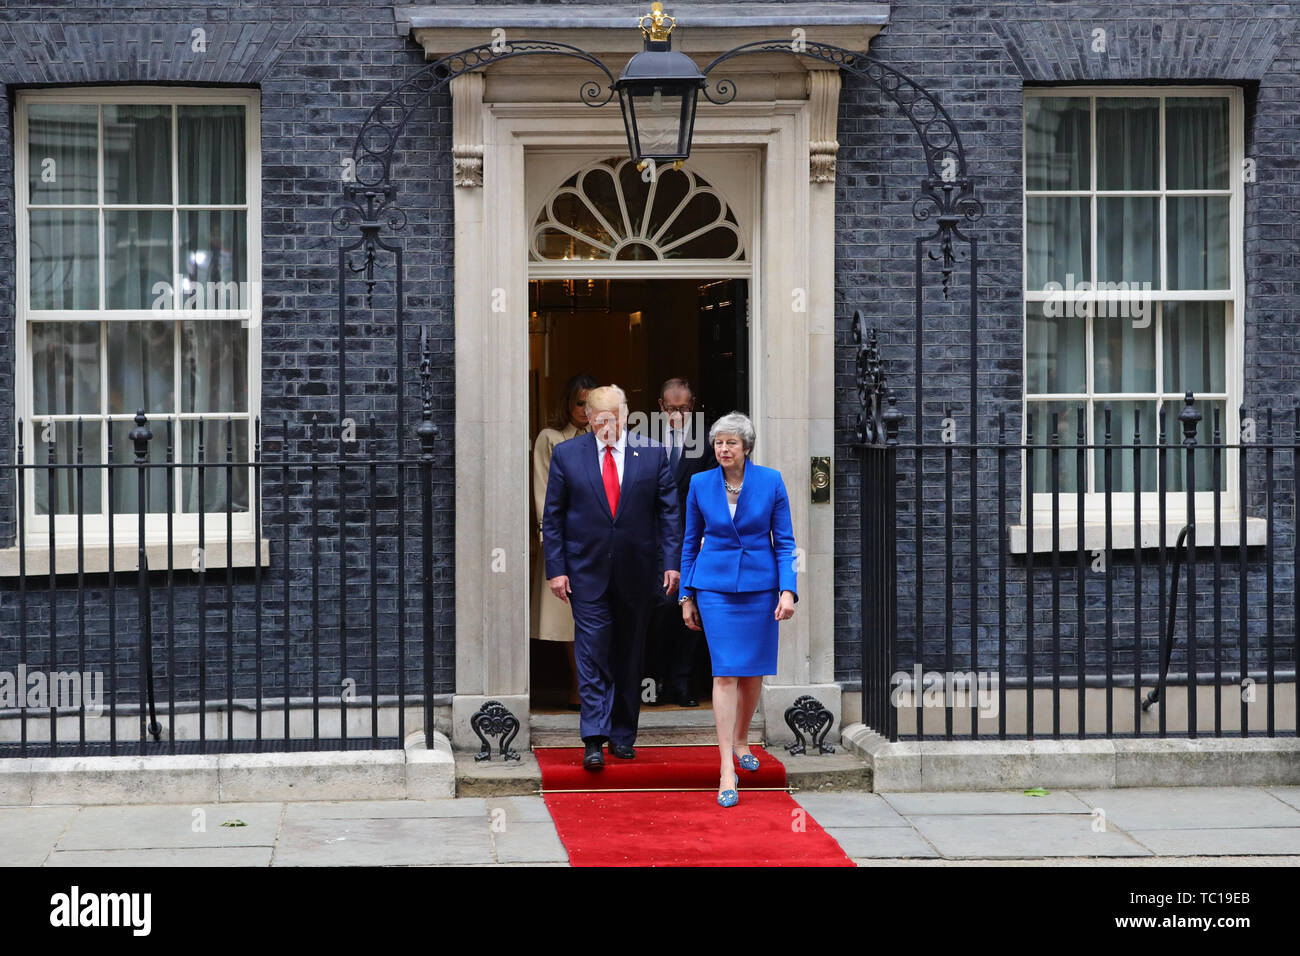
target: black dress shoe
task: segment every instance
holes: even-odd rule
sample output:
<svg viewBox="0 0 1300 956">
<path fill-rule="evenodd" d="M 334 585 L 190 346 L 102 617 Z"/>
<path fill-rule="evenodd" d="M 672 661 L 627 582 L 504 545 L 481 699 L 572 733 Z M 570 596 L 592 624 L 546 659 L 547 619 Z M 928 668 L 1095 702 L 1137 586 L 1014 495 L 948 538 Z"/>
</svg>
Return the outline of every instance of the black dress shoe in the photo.
<svg viewBox="0 0 1300 956">
<path fill-rule="evenodd" d="M 635 750 L 631 745 L 617 744 L 611 741 L 608 746 L 611 754 L 612 755 L 622 759 L 635 759 Z"/>
<path fill-rule="evenodd" d="M 592 771 L 599 771 L 603 770 L 604 764 L 604 759 L 601 744 L 597 742 L 595 743 L 586 743 L 583 761 L 583 766 L 585 770 Z"/>
<path fill-rule="evenodd" d="M 684 707 L 698 707 L 700 702 L 686 691 L 678 689 L 672 689 L 670 692 L 672 700 L 678 705 Z"/>
</svg>

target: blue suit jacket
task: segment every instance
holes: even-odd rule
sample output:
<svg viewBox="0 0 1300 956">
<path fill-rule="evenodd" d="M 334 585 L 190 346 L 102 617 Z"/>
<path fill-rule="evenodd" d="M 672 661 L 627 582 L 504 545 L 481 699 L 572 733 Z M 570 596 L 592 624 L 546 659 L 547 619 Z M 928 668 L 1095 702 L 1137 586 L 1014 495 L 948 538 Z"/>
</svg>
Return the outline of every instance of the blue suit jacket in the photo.
<svg viewBox="0 0 1300 956">
<path fill-rule="evenodd" d="M 664 449 L 658 443 L 629 431 L 624 454 L 624 467 L 616 516 L 611 515 L 600 469 L 595 432 L 589 432 L 555 445 L 551 461 L 543 519 L 543 544 L 547 579 L 567 574 L 573 595 L 593 600 L 605 591 L 612 578 L 621 595 L 634 604 L 650 604 L 662 590 L 662 571 L 679 569 L 681 545 L 681 527 L 676 488 Z"/>
<path fill-rule="evenodd" d="M 736 592 L 774 589 L 791 591 L 798 600 L 794 562 L 795 544 L 786 489 L 779 471 L 746 461 L 743 482 L 734 521 L 729 510 L 721 466 L 693 475 L 687 497 L 684 538 L 681 560 L 681 597 L 691 596 L 696 589 Z"/>
</svg>

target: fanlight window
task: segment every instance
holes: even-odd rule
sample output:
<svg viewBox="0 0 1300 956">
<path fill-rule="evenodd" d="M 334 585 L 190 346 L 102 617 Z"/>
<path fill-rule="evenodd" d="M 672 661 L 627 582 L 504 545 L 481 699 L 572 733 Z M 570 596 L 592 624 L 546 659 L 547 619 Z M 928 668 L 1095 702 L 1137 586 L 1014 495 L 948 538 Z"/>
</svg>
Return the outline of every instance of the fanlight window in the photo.
<svg viewBox="0 0 1300 956">
<path fill-rule="evenodd" d="M 559 186 L 543 205 L 532 230 L 530 258 L 535 261 L 592 260 L 624 261 L 678 259 L 745 260 L 745 252 L 737 219 L 718 192 L 704 179 L 687 168 L 660 170 L 655 177 L 644 176 L 629 159 L 610 158 L 585 166 Z"/>
</svg>

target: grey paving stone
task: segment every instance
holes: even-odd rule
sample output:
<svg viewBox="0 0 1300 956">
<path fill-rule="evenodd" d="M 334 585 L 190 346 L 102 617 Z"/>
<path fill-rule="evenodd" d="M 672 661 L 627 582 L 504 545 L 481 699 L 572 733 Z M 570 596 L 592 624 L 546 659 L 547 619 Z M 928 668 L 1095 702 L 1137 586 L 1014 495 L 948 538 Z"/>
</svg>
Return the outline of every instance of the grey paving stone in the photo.
<svg viewBox="0 0 1300 956">
<path fill-rule="evenodd" d="M 39 866 L 50 853 L 56 842 L 79 812 L 77 807 L 69 806 L 44 807 L 0 808 L 0 866 Z"/>
<path fill-rule="evenodd" d="M 398 817 L 363 819 L 285 820 L 272 861 L 273 866 L 427 865 L 455 865 L 493 862 L 495 858 L 486 817 Z"/>
<path fill-rule="evenodd" d="M 1291 806 L 1300 809 L 1300 787 L 1266 787 L 1265 791 Z"/>
<path fill-rule="evenodd" d="M 212 803 L 189 805 L 104 806 L 83 808 L 56 847 L 60 851 L 169 849 L 176 848 L 253 846 L 272 847 L 275 842 L 283 810 L 281 803 L 231 804 Z M 225 827 L 223 823 L 237 820 L 244 822 L 245 826 Z"/>
<path fill-rule="evenodd" d="M 267 867 L 273 854 L 270 846 L 224 847 L 57 851 L 51 854 L 45 865 L 53 867 L 83 867 L 94 866 L 117 867 Z"/>
<path fill-rule="evenodd" d="M 286 820 L 301 822 L 342 819 L 416 818 L 450 818 L 461 817 L 484 818 L 487 811 L 483 797 L 437 800 L 341 801 L 304 802 L 287 804 Z"/>
<path fill-rule="evenodd" d="M 1300 828 L 1265 827 L 1261 828 L 1230 827 L 1226 828 L 1184 829 L 1162 828 L 1127 831 L 1132 838 L 1160 855 L 1213 855 L 1220 854 L 1230 856 L 1257 855 L 1300 855 Z"/>
<path fill-rule="evenodd" d="M 496 858 L 499 863 L 544 862 L 568 863 L 567 853 L 552 822 L 548 821 L 508 822 L 503 832 L 492 831 L 492 840 L 495 848 Z"/>
<path fill-rule="evenodd" d="M 976 814 L 914 815 L 909 818 L 917 831 L 946 857 L 981 857 L 985 858 L 1067 856 L 1148 856 L 1150 851 L 1114 828 L 1094 833 L 1091 814 L 1004 814 Z"/>
<path fill-rule="evenodd" d="M 1126 831 L 1160 828 L 1196 829 L 1278 827 L 1300 827 L 1300 809 L 1288 805 L 1259 788 L 1199 787 L 1195 788 L 1145 788 L 1081 791 L 1074 792 L 1091 807 L 1102 809 L 1111 823 Z"/>
<path fill-rule="evenodd" d="M 551 815 L 542 796 L 501 796 L 484 798 L 487 813 L 490 819 L 495 810 L 500 809 L 505 811 L 505 817 L 508 821 L 539 822 L 551 822 Z"/>
<path fill-rule="evenodd" d="M 878 827 L 838 827 L 826 828 L 827 833 L 835 839 L 846 854 L 852 858 L 915 858 L 938 857 L 938 852 L 931 846 L 911 827 L 882 826 Z"/>
<path fill-rule="evenodd" d="M 839 792 L 835 793 L 807 793 L 794 793 L 794 798 L 823 828 L 868 827 L 908 827 L 908 822 L 879 795 L 870 793 Z"/>
<path fill-rule="evenodd" d="M 1054 813 L 1087 813 L 1092 809 L 1070 791 L 1051 791 L 1046 796 L 1036 797 L 1027 796 L 1020 790 L 1008 791 L 938 792 L 885 792 L 879 795 L 898 812 L 905 815 L 920 814 L 982 814 L 1015 813 L 1041 814 Z"/>
</svg>

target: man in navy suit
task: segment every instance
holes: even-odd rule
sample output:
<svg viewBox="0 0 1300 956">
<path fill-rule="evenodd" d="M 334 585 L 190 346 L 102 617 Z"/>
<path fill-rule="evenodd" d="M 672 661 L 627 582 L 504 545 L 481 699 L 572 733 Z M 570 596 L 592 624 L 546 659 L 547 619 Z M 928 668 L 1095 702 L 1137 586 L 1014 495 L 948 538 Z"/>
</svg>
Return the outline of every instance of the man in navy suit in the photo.
<svg viewBox="0 0 1300 956">
<path fill-rule="evenodd" d="M 681 378 L 670 378 L 662 384 L 659 402 L 662 442 L 677 489 L 679 511 L 684 521 L 686 500 L 692 475 L 716 467 L 717 462 L 702 424 L 694 420 L 695 397 L 689 382 Z M 685 627 L 680 606 L 674 598 L 664 596 L 658 602 L 650 626 L 648 659 L 650 675 L 655 679 L 655 704 L 677 703 L 687 707 L 696 707 L 700 703 L 692 694 L 689 684 L 700 634 Z"/>
<path fill-rule="evenodd" d="M 580 703 L 580 731 L 585 747 L 583 766 L 590 771 L 603 769 L 602 743 L 608 741 L 611 755 L 632 760 L 637 732 L 646 627 L 658 593 L 673 595 L 678 587 L 681 544 L 681 523 L 676 486 L 660 443 L 628 433 L 626 396 L 613 384 L 589 391 L 586 408 L 592 431 L 556 445 L 551 459 L 543 520 L 546 574 L 553 595 L 572 604 Z"/>
</svg>

